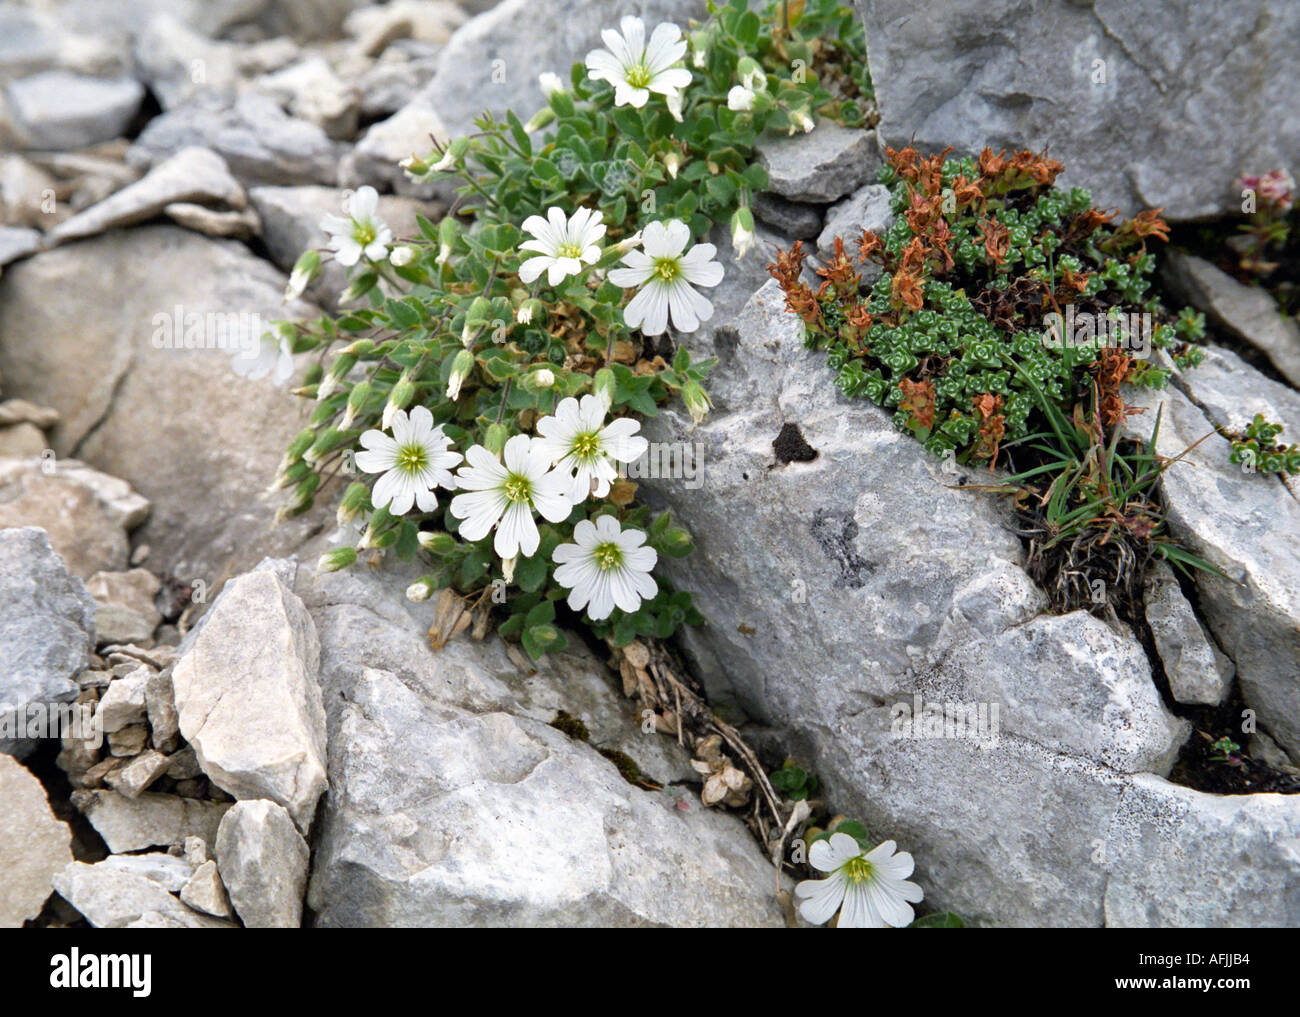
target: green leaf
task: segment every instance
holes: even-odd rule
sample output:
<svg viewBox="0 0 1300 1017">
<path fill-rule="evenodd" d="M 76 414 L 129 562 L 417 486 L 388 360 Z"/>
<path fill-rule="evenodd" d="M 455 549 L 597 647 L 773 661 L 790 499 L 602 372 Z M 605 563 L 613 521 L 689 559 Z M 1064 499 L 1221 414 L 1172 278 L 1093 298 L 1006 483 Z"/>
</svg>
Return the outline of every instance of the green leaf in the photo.
<svg viewBox="0 0 1300 1017">
<path fill-rule="evenodd" d="M 567 641 L 562 633 L 554 626 L 550 624 L 542 624 L 528 627 L 522 632 L 521 641 L 524 648 L 534 660 L 538 660 L 548 652 L 562 649 L 567 645 Z"/>
<path fill-rule="evenodd" d="M 951 912 L 941 912 L 930 914 L 917 919 L 911 924 L 910 928 L 966 928 L 964 921 L 958 914 Z"/>
<path fill-rule="evenodd" d="M 533 627 L 554 621 L 555 615 L 555 606 L 553 601 L 544 600 L 531 609 L 526 616 L 525 621 L 526 626 Z"/>
<path fill-rule="evenodd" d="M 548 558 L 539 553 L 529 558 L 522 559 L 516 567 L 515 580 L 519 587 L 526 592 L 535 592 L 541 588 L 547 577 L 548 571 Z"/>
</svg>

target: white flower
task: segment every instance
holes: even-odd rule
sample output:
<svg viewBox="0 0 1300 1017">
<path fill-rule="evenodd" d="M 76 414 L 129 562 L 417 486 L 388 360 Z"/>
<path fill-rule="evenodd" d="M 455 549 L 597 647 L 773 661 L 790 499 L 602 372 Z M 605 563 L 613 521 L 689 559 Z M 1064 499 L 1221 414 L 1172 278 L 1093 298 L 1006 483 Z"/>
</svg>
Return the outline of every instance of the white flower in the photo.
<svg viewBox="0 0 1300 1017">
<path fill-rule="evenodd" d="M 636 434 L 640 427 L 639 421 L 626 417 L 617 419 L 605 426 L 607 404 L 596 395 L 585 395 L 580 402 L 572 396 L 561 400 L 552 416 L 542 417 L 535 426 L 540 436 L 534 443 L 561 469 L 573 475 L 569 496 L 574 505 L 579 504 L 591 494 L 599 498 L 605 497 L 618 475 L 613 462 L 632 462 L 641 456 L 649 446 L 647 440 Z"/>
<path fill-rule="evenodd" d="M 438 503 L 434 488 L 438 486 L 453 490 L 456 485 L 450 470 L 462 461 L 462 454 L 448 450 L 452 440 L 444 434 L 442 425 L 434 426 L 431 411 L 418 405 L 408 414 L 401 409 L 392 414 L 392 437 L 379 430 L 368 430 L 361 435 L 360 442 L 366 450 L 355 454 L 355 464 L 366 473 L 384 473 L 373 487 L 372 500 L 376 508 L 386 506 L 393 516 L 404 515 L 416 504 L 422 512 L 434 511 Z"/>
<path fill-rule="evenodd" d="M 547 368 L 543 368 L 535 372 L 533 380 L 537 388 L 542 389 L 548 389 L 554 386 L 556 379 L 553 371 Z"/>
<path fill-rule="evenodd" d="M 350 267 L 356 264 L 363 255 L 375 261 L 384 259 L 393 238 L 392 230 L 377 216 L 378 194 L 373 187 L 366 185 L 356 190 L 345 203 L 346 218 L 327 214 L 320 226 L 330 237 L 327 247 L 335 252 L 335 258 L 343 266 Z"/>
<path fill-rule="evenodd" d="M 592 621 L 607 618 L 615 606 L 626 612 L 636 612 L 642 600 L 653 598 L 659 590 L 650 573 L 657 561 L 657 551 L 645 545 L 645 532 L 633 529 L 623 530 L 614 516 L 602 515 L 594 521 L 582 520 L 574 528 L 575 543 L 557 545 L 552 560 L 559 565 L 554 574 L 557 582 L 571 590 L 567 602 L 572 610 L 579 611 L 585 606 Z"/>
<path fill-rule="evenodd" d="M 728 91 L 727 104 L 728 109 L 735 111 L 748 111 L 752 109 L 755 94 L 753 90 L 742 85 L 736 85 Z"/>
<path fill-rule="evenodd" d="M 638 109 L 645 105 L 651 92 L 663 94 L 671 103 L 692 80 L 691 71 L 672 66 L 685 55 L 687 45 L 676 25 L 669 23 L 657 25 L 647 45 L 645 38 L 645 25 L 640 18 L 626 16 L 620 20 L 620 33 L 608 28 L 601 33 L 607 49 L 596 49 L 587 54 L 586 62 L 589 78 L 608 81 L 615 88 L 615 106 L 630 105 Z"/>
<path fill-rule="evenodd" d="M 467 465 L 458 471 L 458 486 L 467 493 L 455 495 L 450 505 L 450 513 L 461 521 L 460 536 L 467 541 L 481 540 L 495 525 L 494 551 L 504 560 L 522 553 L 526 557 L 535 553 L 540 543 L 540 535 L 533 517 L 534 509 L 552 523 L 566 519 L 573 508 L 567 493 L 571 482 L 563 472 L 552 469 L 545 453 L 533 447 L 533 439 L 526 435 L 516 435 L 505 443 L 502 462 L 480 445 L 472 446 L 467 453 Z"/>
<path fill-rule="evenodd" d="M 389 259 L 391 264 L 397 267 L 402 267 L 411 263 L 414 259 L 416 252 L 411 246 L 402 246 L 394 249 L 391 254 Z"/>
<path fill-rule="evenodd" d="M 908 902 L 917 903 L 923 899 L 923 892 L 917 884 L 906 880 L 914 870 L 913 856 L 905 852 L 896 853 L 895 841 L 886 841 L 866 853 L 855 838 L 845 833 L 833 833 L 830 838 L 816 841 L 809 850 L 809 863 L 817 869 L 831 874 L 825 879 L 801 881 L 794 889 L 801 915 L 813 924 L 824 924 L 840 909 L 839 928 L 862 928 L 905 927 L 913 921 L 914 911 Z"/>
<path fill-rule="evenodd" d="M 585 265 L 593 264 L 601 258 L 599 242 L 606 231 L 601 212 L 579 207 L 568 219 L 559 207 L 550 207 L 546 219 L 534 214 L 524 221 L 522 229 L 537 238 L 520 244 L 520 249 L 537 252 L 539 256 L 523 261 L 519 273 L 520 279 L 528 285 L 546 271 L 549 285 L 554 286 L 567 276 L 579 274 Z"/>
<path fill-rule="evenodd" d="M 565 86 L 561 78 L 553 72 L 548 71 L 539 75 L 538 81 L 544 95 L 548 98 L 554 93 L 565 91 Z"/>
<path fill-rule="evenodd" d="M 624 320 L 629 328 L 640 328 L 645 335 L 658 335 L 666 330 L 670 312 L 674 327 L 683 332 L 693 332 L 713 315 L 712 303 L 691 285 L 716 286 L 723 278 L 723 267 L 713 259 L 716 252 L 714 245 L 706 243 L 696 245 L 683 254 L 690 239 L 690 230 L 680 219 L 666 222 L 651 222 L 643 232 L 643 251 L 631 251 L 622 258 L 626 267 L 609 271 L 609 280 L 620 287 L 642 287 L 624 310 Z"/>
<path fill-rule="evenodd" d="M 256 352 L 251 354 L 243 349 L 232 358 L 232 370 L 239 376 L 255 381 L 270 375 L 274 385 L 281 386 L 293 375 L 294 365 L 288 338 L 283 335 L 269 332 L 259 337 Z"/>
</svg>

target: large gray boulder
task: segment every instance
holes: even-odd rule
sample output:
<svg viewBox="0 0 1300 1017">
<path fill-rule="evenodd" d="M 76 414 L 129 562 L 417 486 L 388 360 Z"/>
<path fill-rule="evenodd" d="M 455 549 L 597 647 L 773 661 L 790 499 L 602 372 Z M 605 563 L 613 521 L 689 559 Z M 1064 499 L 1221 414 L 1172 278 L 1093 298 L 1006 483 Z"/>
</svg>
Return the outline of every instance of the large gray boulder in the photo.
<svg viewBox="0 0 1300 1017">
<path fill-rule="evenodd" d="M 1231 801 L 1174 787 L 1163 780 L 1190 729 L 1164 706 L 1139 641 L 1087 614 L 1050 615 L 1043 595 L 1022 570 L 1023 552 L 999 501 L 959 487 L 982 478 L 931 457 L 874 405 L 842 397 L 823 355 L 809 351 L 774 282 L 753 296 L 738 318 L 684 339 L 693 354 L 720 357 L 709 387 L 715 410 L 697 427 L 672 405 L 643 428 L 652 442 L 698 442 L 705 460 L 702 477 L 642 479 L 642 495 L 671 509 L 695 537 L 697 552 L 663 569 L 678 587 L 691 590 L 708 624 L 685 634 L 683 644 L 717 704 L 728 699 L 770 728 L 771 739 L 807 760 L 840 810 L 861 817 L 876 838 L 895 838 L 915 855 L 928 903 L 985 922 L 1026 925 L 1142 924 L 1166 916 L 1191 923 L 1268 924 L 1282 909 L 1296 921 L 1300 863 L 1272 846 L 1276 832 L 1300 824 L 1300 800 L 1277 799 L 1268 823 L 1251 820 L 1252 798 Z M 1274 899 L 1263 902 L 1245 881 L 1209 883 L 1187 867 L 1166 864 L 1181 842 L 1212 839 L 1239 812 L 1243 834 L 1222 850 L 1244 867 L 1260 855 L 1259 882 Z M 797 426 L 804 445 L 788 440 L 773 446 L 787 424 Z M 1140 887 L 1157 895 L 1139 911 Z"/>
<path fill-rule="evenodd" d="M 657 781 L 681 780 L 690 767 L 671 739 L 641 732 L 635 709 L 613 688 L 613 678 L 580 646 L 533 667 L 521 667 L 495 636 L 476 644 L 462 634 L 435 654 L 425 640 L 435 604 L 405 601 L 409 569 L 358 570 L 319 577 L 300 567 L 295 586 L 313 613 L 321 641 L 321 673 L 329 724 L 330 785 L 316 833 L 308 900 L 320 926 L 602 925 L 727 926 L 782 925 L 774 871 L 738 818 L 691 803 L 685 812 L 667 795 L 634 787 L 596 748 L 619 749 Z M 575 741 L 550 724 L 560 709 L 585 722 L 592 742 Z"/>
<path fill-rule="evenodd" d="M 221 334 L 251 340 L 274 320 L 315 314 L 312 304 L 282 301 L 286 276 L 235 241 L 213 240 L 170 225 L 115 232 L 49 251 L 9 268 L 0 280 L 0 367 L 8 394 L 58 409 L 61 419 L 51 432 L 51 447 L 61 456 L 72 454 L 126 482 L 155 505 L 150 520 L 133 534 L 151 547 L 150 568 L 214 590 L 218 581 L 252 566 L 265 554 L 290 552 L 320 523 L 324 510 L 270 528 L 279 503 L 261 493 L 272 483 L 287 444 L 303 426 L 306 406 L 268 378 L 257 380 L 236 376 L 231 364 L 235 349 L 216 345 Z M 188 323 L 197 323 L 199 348 L 183 348 Z M 84 307 L 102 308 L 102 313 L 87 317 Z"/>
<path fill-rule="evenodd" d="M 1045 616 L 1046 599 L 1020 568 L 1024 554 L 999 503 L 984 494 L 954 490 L 958 480 L 872 404 L 842 396 L 823 357 L 805 350 L 800 321 L 786 311 L 778 284 L 769 280 L 731 324 L 690 340 L 693 351 L 721 358 L 708 386 L 716 408 L 697 429 L 673 406 L 645 426 L 650 441 L 699 443 L 704 457 L 703 483 L 667 478 L 645 481 L 653 497 L 672 508 L 695 535 L 699 552 L 667 567 L 675 583 L 692 591 L 710 625 L 685 637 L 711 690 L 734 694 L 750 715 L 829 725 L 874 701 L 905 699 L 922 690 L 953 699 L 1003 703 L 1002 729 L 1126 770 L 1167 772 L 1185 732 L 1163 709 L 1139 643 L 1087 614 Z M 787 424 L 796 426 L 816 457 L 782 463 L 773 445 Z"/>
<path fill-rule="evenodd" d="M 973 2 L 946 0 L 855 0 L 866 29 L 869 61 L 882 118 L 879 131 L 897 149 L 910 142 L 929 152 L 951 145 L 964 152 L 1045 147 L 1068 168 L 1061 182 L 1090 188 L 1098 204 L 1131 214 L 1145 207 L 1163 207 L 1167 218 L 1179 220 L 1240 211 L 1240 197 L 1232 185 L 1239 174 L 1295 165 L 1300 158 L 1300 118 L 1287 114 L 1300 87 L 1300 6 L 1285 0 L 1244 0 L 1206 5 L 1187 0 L 1055 0 L 1029 5 L 1012 0 Z"/>
<path fill-rule="evenodd" d="M 94 602 L 80 581 L 69 574 L 62 559 L 54 552 L 44 531 L 34 527 L 0 529 L 0 663 L 0 709 L 15 719 L 25 717 L 28 705 L 72 702 L 81 691 L 76 676 L 88 666 L 94 647 Z M 36 747 L 32 739 L 0 737 L 0 752 L 23 757 Z"/>
</svg>

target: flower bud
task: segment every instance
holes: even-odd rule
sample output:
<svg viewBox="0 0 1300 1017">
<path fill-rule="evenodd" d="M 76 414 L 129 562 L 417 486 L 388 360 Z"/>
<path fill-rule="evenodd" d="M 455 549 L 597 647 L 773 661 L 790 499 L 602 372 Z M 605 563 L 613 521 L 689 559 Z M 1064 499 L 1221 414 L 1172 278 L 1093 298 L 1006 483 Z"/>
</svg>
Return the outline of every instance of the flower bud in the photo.
<svg viewBox="0 0 1300 1017">
<path fill-rule="evenodd" d="M 505 425 L 494 423 L 487 428 L 483 443 L 484 447 L 492 454 L 499 458 L 503 452 L 505 444 L 509 437 L 509 433 Z"/>
<path fill-rule="evenodd" d="M 400 246 L 393 249 L 389 256 L 389 260 L 392 265 L 396 267 L 403 267 L 410 264 L 414 260 L 416 253 L 415 249 L 409 246 Z"/>
<path fill-rule="evenodd" d="M 446 394 L 446 398 L 453 401 L 458 399 L 462 384 L 474 366 L 474 356 L 469 350 L 463 349 L 454 356 Z"/>
<path fill-rule="evenodd" d="M 751 210 L 746 206 L 742 206 L 733 214 L 731 222 L 732 242 L 735 249 L 737 259 L 743 259 L 754 244 L 754 222 Z"/>
<path fill-rule="evenodd" d="M 608 368 L 602 368 L 596 372 L 593 378 L 593 391 L 604 403 L 607 412 L 611 408 L 617 384 L 613 371 Z"/>
<path fill-rule="evenodd" d="M 737 76 L 744 88 L 751 91 L 760 91 L 766 87 L 766 77 L 760 65 L 751 57 L 745 56 L 737 63 Z"/>
<path fill-rule="evenodd" d="M 315 250 L 308 250 L 301 255 L 294 266 L 284 292 L 284 299 L 288 301 L 298 299 L 320 271 L 321 263 L 320 251 Z"/>
<path fill-rule="evenodd" d="M 432 166 L 426 161 L 413 154 L 399 162 L 399 166 L 406 175 L 417 181 L 426 178 L 429 174 Z"/>
<path fill-rule="evenodd" d="M 321 555 L 318 561 L 317 572 L 332 572 L 351 566 L 356 562 L 358 554 L 356 548 L 344 546 L 334 549 Z"/>
<path fill-rule="evenodd" d="M 523 301 L 516 310 L 515 315 L 516 322 L 522 325 L 532 324 L 535 320 L 539 323 L 544 312 L 544 305 L 538 298 L 530 298 Z"/>
<path fill-rule="evenodd" d="M 396 412 L 405 409 L 415 397 L 415 385 L 410 379 L 408 374 L 404 372 L 393 386 L 383 412 L 381 424 L 382 429 L 390 429 Z"/>
<path fill-rule="evenodd" d="M 697 425 L 707 416 L 711 403 L 703 388 L 694 380 L 688 379 L 682 389 L 681 395 L 684 403 L 691 415 L 693 422 Z"/>
<path fill-rule="evenodd" d="M 416 602 L 421 602 L 428 599 L 432 592 L 432 586 L 426 579 L 422 578 L 408 586 L 405 592 L 407 599 Z"/>
<path fill-rule="evenodd" d="M 435 556 L 442 556 L 453 550 L 456 544 L 455 538 L 447 533 L 439 531 L 420 531 L 417 538 L 422 549 Z"/>
<path fill-rule="evenodd" d="M 370 491 L 367 485 L 358 481 L 354 481 L 348 486 L 336 512 L 336 521 L 340 527 L 344 526 L 358 518 L 362 514 L 371 511 Z"/>
<path fill-rule="evenodd" d="M 554 111 L 551 107 L 547 106 L 542 108 L 527 121 L 524 126 L 525 133 L 532 134 L 548 125 L 555 120 L 556 116 Z"/>
<path fill-rule="evenodd" d="M 430 173 L 450 171 L 458 166 L 463 159 L 469 147 L 469 139 L 464 137 L 458 137 L 447 146 L 441 159 L 430 168 Z"/>
</svg>

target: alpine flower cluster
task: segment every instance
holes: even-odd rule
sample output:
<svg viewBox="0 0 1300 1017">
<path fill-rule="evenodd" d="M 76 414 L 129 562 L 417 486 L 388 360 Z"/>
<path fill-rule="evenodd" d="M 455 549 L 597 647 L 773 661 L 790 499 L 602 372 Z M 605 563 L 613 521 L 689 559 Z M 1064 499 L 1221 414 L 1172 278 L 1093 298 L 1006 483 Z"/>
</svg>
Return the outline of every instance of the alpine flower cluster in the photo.
<svg viewBox="0 0 1300 1017">
<path fill-rule="evenodd" d="M 560 400 L 554 415 L 539 419 L 536 436 L 521 434 L 509 438 L 499 459 L 482 445 L 473 445 L 462 458 L 425 406 L 394 413 L 390 434 L 372 428 L 361 435 L 363 450 L 355 455 L 356 466 L 367 473 L 381 474 L 372 491 L 372 504 L 399 516 L 412 510 L 430 512 L 438 507 L 436 488 L 458 491 L 448 509 L 460 523 L 459 534 L 467 541 L 479 541 L 494 531 L 493 550 L 507 564 L 536 553 L 541 541 L 535 515 L 554 523 L 563 522 L 588 496 L 604 497 L 618 474 L 615 464 L 635 461 L 649 445 L 638 433 L 639 423 L 627 417 L 606 422 L 607 406 L 599 396 L 587 395 L 580 401 L 571 397 Z M 631 612 L 659 591 L 651 575 L 658 553 L 647 545 L 644 531 L 623 528 L 613 516 L 601 515 L 595 521 L 581 520 L 574 529 L 575 543 L 559 544 L 553 554 L 556 580 L 570 592 L 568 602 L 575 611 L 585 607 L 593 621 L 607 619 L 615 607 Z"/>
<path fill-rule="evenodd" d="M 723 277 L 723 268 L 715 259 L 716 247 L 710 243 L 691 244 L 689 227 L 679 219 L 649 223 L 643 231 L 618 244 L 622 266 L 611 269 L 607 278 L 617 286 L 638 290 L 622 312 L 627 327 L 640 329 L 648 337 L 664 333 L 670 321 L 678 331 L 693 332 L 713 315 L 713 304 L 694 287 L 718 285 Z M 605 233 L 602 212 L 581 207 L 568 217 L 559 207 L 550 207 L 545 218 L 534 215 L 525 220 L 522 228 L 534 238 L 520 245 L 521 249 L 536 255 L 523 261 L 519 269 L 520 280 L 529 285 L 544 274 L 552 287 L 570 276 L 576 276 L 601 259 L 603 253 L 599 243 Z"/>
</svg>

